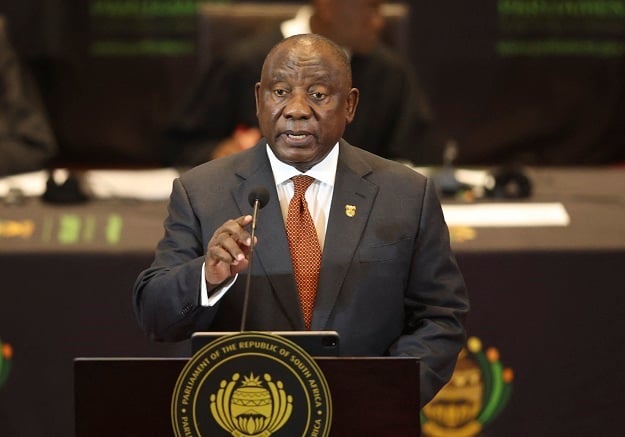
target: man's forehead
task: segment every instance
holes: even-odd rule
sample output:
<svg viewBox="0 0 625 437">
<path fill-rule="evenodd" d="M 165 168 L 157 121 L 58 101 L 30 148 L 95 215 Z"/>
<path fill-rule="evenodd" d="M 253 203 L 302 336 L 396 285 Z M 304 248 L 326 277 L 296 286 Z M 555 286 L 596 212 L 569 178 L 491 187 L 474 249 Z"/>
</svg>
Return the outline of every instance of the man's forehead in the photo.
<svg viewBox="0 0 625 437">
<path fill-rule="evenodd" d="M 289 51 L 283 54 L 275 53 L 266 65 L 263 74 L 270 78 L 301 77 L 318 80 L 331 80 L 335 81 L 343 72 L 338 61 L 330 56 L 325 56 L 319 52 L 306 53 Z"/>
<path fill-rule="evenodd" d="M 321 68 L 316 68 L 313 66 L 297 68 L 290 68 L 287 66 L 280 66 L 271 70 L 267 76 L 267 80 L 273 83 L 288 80 L 305 80 L 312 83 L 326 83 L 331 84 L 337 82 L 337 71 L 331 71 Z"/>
<path fill-rule="evenodd" d="M 331 53 L 327 47 L 304 42 L 300 42 L 295 44 L 286 44 L 278 49 L 269 56 L 274 65 L 279 65 L 282 63 L 318 63 L 327 62 L 331 57 Z"/>
</svg>

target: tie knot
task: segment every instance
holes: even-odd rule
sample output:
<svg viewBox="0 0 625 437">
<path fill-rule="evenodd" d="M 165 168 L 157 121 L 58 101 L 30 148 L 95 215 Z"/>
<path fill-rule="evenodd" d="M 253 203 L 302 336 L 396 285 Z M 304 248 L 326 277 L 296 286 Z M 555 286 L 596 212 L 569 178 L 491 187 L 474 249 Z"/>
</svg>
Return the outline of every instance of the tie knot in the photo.
<svg viewBox="0 0 625 437">
<path fill-rule="evenodd" d="M 313 177 L 304 175 L 300 175 L 292 178 L 294 185 L 294 195 L 295 197 L 299 196 L 303 196 L 309 186 L 313 183 L 315 179 Z"/>
</svg>

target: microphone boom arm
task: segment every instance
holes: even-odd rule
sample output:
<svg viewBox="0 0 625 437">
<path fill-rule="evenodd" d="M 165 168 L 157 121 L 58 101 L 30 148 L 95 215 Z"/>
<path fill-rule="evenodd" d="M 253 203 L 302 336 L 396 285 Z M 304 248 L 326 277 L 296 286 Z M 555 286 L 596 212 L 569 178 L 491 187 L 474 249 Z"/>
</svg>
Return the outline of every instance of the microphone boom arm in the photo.
<svg viewBox="0 0 625 437">
<path fill-rule="evenodd" d="M 258 211 L 266 205 L 269 199 L 269 193 L 265 187 L 257 187 L 250 192 L 248 200 L 253 209 L 251 228 L 251 245 L 249 254 L 248 271 L 245 288 L 241 324 L 240 330 L 242 333 L 245 329 L 247 314 L 248 304 L 251 282 L 253 260 L 255 241 L 255 231 Z"/>
<path fill-rule="evenodd" d="M 254 243 L 255 236 L 255 232 L 257 216 L 260 201 L 257 198 L 254 203 L 254 210 L 252 218 L 251 229 L 251 246 L 249 254 L 248 273 L 246 279 L 246 283 L 244 297 L 242 317 L 240 331 L 243 332 L 245 328 L 247 313 L 249 295 L 251 282 L 252 270 L 253 258 L 255 242 Z"/>
</svg>

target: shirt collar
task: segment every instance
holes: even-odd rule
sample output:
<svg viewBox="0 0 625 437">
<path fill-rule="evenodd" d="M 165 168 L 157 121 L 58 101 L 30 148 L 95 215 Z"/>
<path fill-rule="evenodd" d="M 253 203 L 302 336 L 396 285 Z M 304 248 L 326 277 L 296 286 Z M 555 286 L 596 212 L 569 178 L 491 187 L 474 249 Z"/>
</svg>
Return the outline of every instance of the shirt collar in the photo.
<svg viewBox="0 0 625 437">
<path fill-rule="evenodd" d="M 325 184 L 334 186 L 339 152 L 338 142 L 320 163 L 318 163 L 306 172 L 305 174 L 314 178 Z M 295 168 L 279 160 L 267 144 L 266 148 L 276 185 L 280 185 L 295 176 L 304 174 Z"/>
</svg>

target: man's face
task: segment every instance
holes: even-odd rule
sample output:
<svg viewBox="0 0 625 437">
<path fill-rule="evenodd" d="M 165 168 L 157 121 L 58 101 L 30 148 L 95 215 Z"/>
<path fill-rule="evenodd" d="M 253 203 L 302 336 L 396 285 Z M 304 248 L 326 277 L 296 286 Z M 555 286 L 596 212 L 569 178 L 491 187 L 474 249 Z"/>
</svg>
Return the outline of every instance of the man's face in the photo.
<svg viewBox="0 0 625 437">
<path fill-rule="evenodd" d="M 304 172 L 322 160 L 341 137 L 347 124 L 353 120 L 358 100 L 358 90 L 350 87 L 345 66 L 338 60 L 337 55 L 326 46 L 299 40 L 299 42 L 288 42 L 269 55 L 262 72 L 260 82 L 256 84 L 255 90 L 257 113 L 260 129 L 278 159 L 297 168 Z"/>
<path fill-rule="evenodd" d="M 325 2 L 324 12 L 326 22 L 331 23 L 332 35 L 326 35 L 341 45 L 348 48 L 356 53 L 369 53 L 376 47 L 379 42 L 381 32 L 384 26 L 384 19 L 381 8 L 385 0 L 330 0 Z"/>
</svg>

